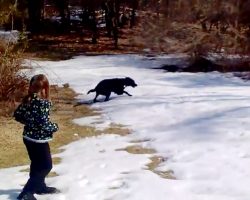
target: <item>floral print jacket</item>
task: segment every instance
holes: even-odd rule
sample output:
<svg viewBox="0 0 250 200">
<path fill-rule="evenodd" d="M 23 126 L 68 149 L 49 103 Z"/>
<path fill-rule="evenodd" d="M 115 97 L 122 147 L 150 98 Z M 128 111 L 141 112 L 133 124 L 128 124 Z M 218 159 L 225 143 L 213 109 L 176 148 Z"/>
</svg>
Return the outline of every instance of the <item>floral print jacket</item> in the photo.
<svg viewBox="0 0 250 200">
<path fill-rule="evenodd" d="M 33 94 L 29 103 L 23 103 L 18 106 L 14 113 L 15 120 L 23 124 L 24 124 L 24 126 L 23 137 L 28 140 L 39 143 L 44 143 L 49 141 L 52 140 L 53 134 L 55 132 L 58 130 L 58 126 L 56 123 L 52 123 L 50 120 L 49 114 L 52 104 L 50 101 L 43 99 L 38 98 L 37 94 Z"/>
</svg>

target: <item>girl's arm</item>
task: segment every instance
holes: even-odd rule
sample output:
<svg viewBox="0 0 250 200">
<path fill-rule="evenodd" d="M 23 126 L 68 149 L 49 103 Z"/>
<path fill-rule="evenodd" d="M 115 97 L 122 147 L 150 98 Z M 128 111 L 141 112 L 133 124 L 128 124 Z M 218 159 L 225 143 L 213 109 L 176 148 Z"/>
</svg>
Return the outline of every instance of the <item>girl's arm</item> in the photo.
<svg viewBox="0 0 250 200">
<path fill-rule="evenodd" d="M 25 115 L 27 111 L 26 105 L 25 107 L 23 104 L 20 104 L 14 112 L 14 116 L 15 120 L 23 124 L 26 124 L 26 120 L 24 119 L 26 119 Z"/>
</svg>

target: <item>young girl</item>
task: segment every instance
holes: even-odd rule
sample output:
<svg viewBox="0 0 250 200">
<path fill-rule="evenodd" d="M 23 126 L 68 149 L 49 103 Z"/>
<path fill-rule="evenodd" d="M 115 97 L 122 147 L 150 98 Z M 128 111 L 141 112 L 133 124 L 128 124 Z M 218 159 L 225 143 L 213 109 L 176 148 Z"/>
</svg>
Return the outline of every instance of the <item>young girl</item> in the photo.
<svg viewBox="0 0 250 200">
<path fill-rule="evenodd" d="M 60 192 L 56 188 L 52 187 L 47 187 L 45 183 L 45 177 L 48 175 L 52 168 L 52 160 L 50 152 L 50 148 L 48 142 L 52 139 L 54 131 L 55 133 L 58 129 L 58 124 L 50 122 L 49 113 L 52 104 L 49 100 L 49 82 L 45 75 L 40 74 L 32 77 L 29 87 L 28 94 L 23 100 L 23 101 L 15 111 L 14 114 L 15 120 L 23 124 L 24 124 L 23 141 L 26 147 L 31 162 L 30 167 L 30 177 L 17 199 L 22 200 L 36 200 L 33 194 L 48 194 Z"/>
</svg>

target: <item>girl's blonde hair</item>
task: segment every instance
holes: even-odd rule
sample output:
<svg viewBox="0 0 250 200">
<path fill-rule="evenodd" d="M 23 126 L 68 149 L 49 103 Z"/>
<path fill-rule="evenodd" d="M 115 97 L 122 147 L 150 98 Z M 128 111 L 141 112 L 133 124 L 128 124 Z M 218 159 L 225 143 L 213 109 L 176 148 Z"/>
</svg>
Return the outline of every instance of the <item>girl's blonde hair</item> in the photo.
<svg viewBox="0 0 250 200">
<path fill-rule="evenodd" d="M 30 81 L 28 92 L 28 95 L 23 99 L 24 103 L 28 103 L 30 101 L 33 94 L 36 93 L 42 98 L 47 99 L 49 99 L 49 91 L 50 89 L 49 82 L 46 76 L 42 74 L 38 74 L 38 75 L 33 76 Z"/>
</svg>

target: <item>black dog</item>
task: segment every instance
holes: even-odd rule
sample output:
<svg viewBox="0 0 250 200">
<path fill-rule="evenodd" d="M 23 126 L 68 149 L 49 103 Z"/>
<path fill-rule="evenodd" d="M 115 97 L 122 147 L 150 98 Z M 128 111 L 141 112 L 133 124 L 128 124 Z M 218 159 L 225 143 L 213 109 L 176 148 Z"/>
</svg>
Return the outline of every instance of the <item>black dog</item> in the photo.
<svg viewBox="0 0 250 200">
<path fill-rule="evenodd" d="M 124 78 L 106 79 L 105 79 L 98 83 L 96 87 L 93 89 L 89 90 L 87 94 L 91 93 L 92 92 L 96 92 L 96 95 L 94 99 L 94 101 L 95 103 L 98 96 L 98 95 L 102 95 L 106 96 L 105 101 L 108 101 L 112 91 L 118 95 L 126 94 L 129 96 L 133 96 L 124 90 L 126 86 L 129 86 L 136 87 L 137 85 L 134 80 L 128 77 Z"/>
</svg>

